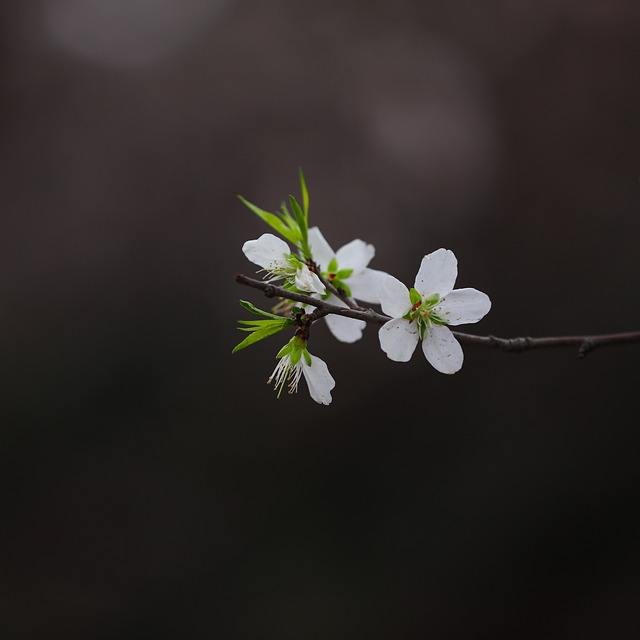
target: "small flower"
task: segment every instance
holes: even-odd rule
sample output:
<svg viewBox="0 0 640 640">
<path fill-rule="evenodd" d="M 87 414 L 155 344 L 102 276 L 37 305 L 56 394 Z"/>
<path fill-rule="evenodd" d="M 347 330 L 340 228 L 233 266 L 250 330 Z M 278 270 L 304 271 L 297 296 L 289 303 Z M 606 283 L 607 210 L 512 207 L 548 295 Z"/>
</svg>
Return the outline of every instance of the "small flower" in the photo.
<svg viewBox="0 0 640 640">
<path fill-rule="evenodd" d="M 290 394 L 296 393 L 301 376 L 304 375 L 312 399 L 318 403 L 326 405 L 332 402 L 331 391 L 335 386 L 335 381 L 329 372 L 326 363 L 318 357 L 310 354 L 306 347 L 306 341 L 295 335 L 276 356 L 279 360 L 273 372 L 267 382 L 274 385 L 279 397 L 286 383 Z"/>
<path fill-rule="evenodd" d="M 245 242 L 242 249 L 246 257 L 252 262 L 263 268 L 268 274 L 271 280 L 284 279 L 286 285 L 294 286 L 301 292 L 325 294 L 325 287 L 316 273 L 312 271 L 306 263 L 290 251 L 289 245 L 272 234 L 266 233 L 257 239 Z"/>
<path fill-rule="evenodd" d="M 457 275 L 457 260 L 451 250 L 439 249 L 423 258 L 415 280 L 414 288 L 410 290 L 393 276 L 388 276 L 381 290 L 381 309 L 393 318 L 382 326 L 379 332 L 380 346 L 390 359 L 401 362 L 409 361 L 420 339 L 424 354 L 429 363 L 439 372 L 453 374 L 461 369 L 463 362 L 463 349 L 448 327 L 477 322 L 489 312 L 492 303 L 486 294 L 471 288 L 453 289 Z"/>
<path fill-rule="evenodd" d="M 367 267 L 375 253 L 375 247 L 357 238 L 334 252 L 318 228 L 313 226 L 308 233 L 308 242 L 315 262 L 321 266 L 323 277 L 336 287 L 343 289 L 348 296 L 369 303 L 379 303 L 379 291 L 387 274 Z M 352 343 L 360 339 L 366 325 L 364 321 L 331 314 L 325 318 L 331 333 L 339 340 L 346 343 Z M 340 306 L 346 306 L 344 302 L 329 292 L 322 297 L 328 302 Z"/>
</svg>

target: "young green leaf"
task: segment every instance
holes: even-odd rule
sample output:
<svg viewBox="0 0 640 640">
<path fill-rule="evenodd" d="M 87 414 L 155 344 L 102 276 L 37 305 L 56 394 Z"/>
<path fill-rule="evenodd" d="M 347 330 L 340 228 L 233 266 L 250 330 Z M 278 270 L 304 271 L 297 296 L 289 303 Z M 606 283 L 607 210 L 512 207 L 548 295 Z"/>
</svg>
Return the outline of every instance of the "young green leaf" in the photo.
<svg viewBox="0 0 640 640">
<path fill-rule="evenodd" d="M 302 168 L 299 168 L 299 175 L 301 191 L 302 195 L 303 207 L 305 217 L 308 221 L 309 203 L 309 196 L 303 173 Z"/>
<path fill-rule="evenodd" d="M 241 324 L 250 325 L 245 327 L 239 327 L 240 330 L 250 332 L 250 334 L 232 350 L 232 354 L 276 333 L 294 324 L 294 320 L 287 318 L 280 318 L 276 320 L 239 321 Z"/>
<path fill-rule="evenodd" d="M 281 320 L 283 316 L 281 316 L 264 311 L 256 307 L 251 303 L 245 300 L 240 300 L 241 306 L 252 313 L 274 319 Z"/>
<path fill-rule="evenodd" d="M 284 216 L 278 217 L 278 215 L 268 212 L 260 208 L 248 201 L 243 197 L 238 194 L 237 198 L 266 223 L 283 237 L 288 240 L 293 244 L 297 246 L 299 240 L 298 235 L 293 228 L 282 219 Z"/>
<path fill-rule="evenodd" d="M 298 227 L 300 231 L 301 244 L 300 248 L 307 259 L 312 257 L 308 245 L 308 226 L 307 219 L 300 206 L 293 195 L 289 196 L 290 201 Z"/>
</svg>

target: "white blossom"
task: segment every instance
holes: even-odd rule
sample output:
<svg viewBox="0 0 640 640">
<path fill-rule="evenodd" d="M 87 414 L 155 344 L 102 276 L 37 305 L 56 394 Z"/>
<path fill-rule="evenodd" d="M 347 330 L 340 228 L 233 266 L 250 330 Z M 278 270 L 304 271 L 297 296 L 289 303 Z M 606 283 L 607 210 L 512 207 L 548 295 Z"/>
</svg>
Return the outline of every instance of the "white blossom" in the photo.
<svg viewBox="0 0 640 640">
<path fill-rule="evenodd" d="M 439 249 L 423 257 L 412 291 L 393 276 L 387 276 L 380 290 L 380 302 L 383 312 L 393 318 L 381 327 L 379 334 L 381 347 L 391 360 L 402 362 L 409 361 L 419 341 L 422 340 L 423 353 L 430 364 L 438 371 L 447 374 L 452 374 L 460 370 L 464 359 L 462 348 L 448 327 L 477 322 L 489 312 L 491 305 L 489 296 L 473 288 L 453 289 L 457 275 L 457 260 L 451 250 Z"/>
<path fill-rule="evenodd" d="M 308 241 L 314 261 L 319 265 L 326 280 L 343 289 L 347 295 L 357 300 L 375 304 L 379 303 L 380 289 L 387 274 L 381 271 L 371 269 L 367 266 L 375 254 L 375 247 L 359 239 L 355 239 L 334 252 L 320 231 L 318 227 L 311 227 L 308 233 Z M 330 313 L 325 318 L 328 328 L 337 340 L 347 343 L 353 343 L 361 338 L 366 325 L 364 321 L 345 317 Z M 331 304 L 346 307 L 345 303 L 332 293 L 327 292 L 323 298 Z"/>
<path fill-rule="evenodd" d="M 295 337 L 280 351 L 277 365 L 268 380 L 269 384 L 273 383 L 279 395 L 286 384 L 290 394 L 296 393 L 301 376 L 305 378 L 312 399 L 320 404 L 329 405 L 332 400 L 331 391 L 335 386 L 335 380 L 331 375 L 325 362 L 318 357 L 310 354 L 306 348 L 306 344 L 299 338 Z"/>
<path fill-rule="evenodd" d="M 263 268 L 269 276 L 269 280 L 284 279 L 287 284 L 294 285 L 300 291 L 307 293 L 325 294 L 325 287 L 317 274 L 313 272 L 305 262 L 292 253 L 288 244 L 272 234 L 266 233 L 257 239 L 245 242 L 242 249 L 246 257 L 252 262 Z"/>
</svg>

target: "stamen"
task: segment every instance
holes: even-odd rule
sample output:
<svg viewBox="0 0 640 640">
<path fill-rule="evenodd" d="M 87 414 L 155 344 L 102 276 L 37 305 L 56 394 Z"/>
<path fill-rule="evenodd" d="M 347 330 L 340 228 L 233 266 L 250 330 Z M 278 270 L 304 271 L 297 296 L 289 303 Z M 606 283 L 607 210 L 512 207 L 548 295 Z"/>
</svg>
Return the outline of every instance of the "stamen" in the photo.
<svg viewBox="0 0 640 640">
<path fill-rule="evenodd" d="M 274 389 L 278 392 L 277 397 L 279 398 L 282 391 L 288 380 L 288 393 L 292 394 L 297 392 L 297 388 L 302 374 L 302 367 L 301 362 L 295 365 L 291 365 L 290 356 L 286 355 L 279 360 L 273 372 L 266 382 L 269 384 L 274 383 Z"/>
</svg>

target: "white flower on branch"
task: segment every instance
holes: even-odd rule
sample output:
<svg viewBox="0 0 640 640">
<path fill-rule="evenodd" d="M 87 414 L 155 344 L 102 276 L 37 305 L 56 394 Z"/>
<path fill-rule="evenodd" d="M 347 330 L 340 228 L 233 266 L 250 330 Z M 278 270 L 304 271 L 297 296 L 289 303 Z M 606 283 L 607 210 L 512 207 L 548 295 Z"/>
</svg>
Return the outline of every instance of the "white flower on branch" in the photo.
<svg viewBox="0 0 640 640">
<path fill-rule="evenodd" d="M 301 376 L 304 375 L 312 399 L 320 404 L 327 405 L 332 401 L 331 391 L 335 386 L 335 380 L 331 375 L 325 362 L 317 356 L 312 356 L 306 348 L 306 341 L 295 335 L 276 356 L 279 360 L 273 372 L 268 380 L 269 384 L 273 383 L 278 393 L 278 398 L 285 385 L 287 385 L 289 394 L 296 393 Z"/>
<path fill-rule="evenodd" d="M 346 295 L 360 301 L 371 303 L 379 303 L 379 292 L 385 278 L 389 274 L 367 267 L 375 254 L 375 247 L 359 239 L 355 239 L 334 252 L 317 226 L 308 231 L 308 242 L 314 260 L 320 267 L 323 277 L 338 289 L 342 289 Z M 325 317 L 329 329 L 337 340 L 347 343 L 353 343 L 360 339 L 366 325 L 364 321 L 332 314 Z M 329 303 L 339 306 L 347 306 L 344 302 L 328 291 L 323 298 Z"/>
<path fill-rule="evenodd" d="M 284 241 L 272 234 L 266 233 L 257 239 L 245 242 L 242 249 L 246 257 L 252 262 L 263 268 L 267 273 L 270 280 L 276 280 L 283 279 L 288 286 L 293 286 L 302 292 L 324 294 L 326 289 L 317 274 L 312 271 L 304 261 L 291 252 L 289 245 Z"/>
<path fill-rule="evenodd" d="M 491 307 L 491 302 L 487 294 L 471 288 L 453 289 L 457 275 L 457 260 L 451 250 L 439 249 L 423 258 L 411 290 L 393 276 L 388 275 L 380 292 L 380 303 L 383 311 L 393 318 L 379 329 L 379 337 L 382 350 L 394 361 L 403 362 L 409 361 L 419 341 L 422 340 L 422 348 L 427 361 L 438 371 L 447 374 L 453 374 L 461 369 L 464 357 L 462 348 L 447 325 L 455 326 L 477 322 L 487 314 Z"/>
</svg>

